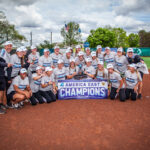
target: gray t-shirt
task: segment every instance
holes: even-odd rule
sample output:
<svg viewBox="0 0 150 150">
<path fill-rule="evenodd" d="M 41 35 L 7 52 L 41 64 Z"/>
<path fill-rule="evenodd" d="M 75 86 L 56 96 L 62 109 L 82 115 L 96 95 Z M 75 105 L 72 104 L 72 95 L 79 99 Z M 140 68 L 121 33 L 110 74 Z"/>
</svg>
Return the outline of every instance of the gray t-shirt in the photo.
<svg viewBox="0 0 150 150">
<path fill-rule="evenodd" d="M 66 53 L 63 57 L 64 66 L 67 67 L 71 66 L 70 65 L 70 59 L 74 58 L 72 56 L 68 59 L 66 56 Z"/>
<path fill-rule="evenodd" d="M 87 55 L 85 52 L 84 58 L 86 61 L 87 58 L 91 58 L 92 60 L 92 56 L 91 55 Z"/>
<path fill-rule="evenodd" d="M 89 66 L 89 67 L 85 65 L 84 67 L 84 71 L 85 71 L 90 74 L 95 75 L 96 71 L 93 66 Z M 91 77 L 87 76 L 87 79 L 93 79 Z"/>
<path fill-rule="evenodd" d="M 115 57 L 116 53 L 114 52 L 110 52 L 110 54 L 108 55 L 106 54 L 104 58 L 104 60 L 106 63 L 107 64 L 111 63 L 112 64 L 114 65 L 115 63 Z"/>
<path fill-rule="evenodd" d="M 92 58 L 92 66 L 96 69 L 97 69 L 98 63 L 98 59 L 97 58 L 93 60 Z"/>
<path fill-rule="evenodd" d="M 98 57 L 99 61 L 104 61 L 104 52 L 100 52 L 102 53 L 98 53 Z"/>
<path fill-rule="evenodd" d="M 41 83 L 41 78 L 37 80 L 32 79 L 39 76 L 36 74 L 38 73 L 34 73 L 33 75 L 32 73 L 32 78 L 30 83 L 30 87 L 33 93 L 35 93 L 39 91 Z"/>
<path fill-rule="evenodd" d="M 138 72 L 131 73 L 130 69 L 129 71 L 128 69 L 125 73 L 126 85 L 127 85 L 126 88 L 130 89 L 134 89 L 135 85 L 140 81 L 142 81 L 142 79 L 140 73 Z"/>
<path fill-rule="evenodd" d="M 116 55 L 115 58 L 115 69 L 119 71 L 121 73 L 125 73 L 125 72 L 127 69 L 128 62 L 126 57 L 124 55 L 120 56 L 120 57 Z"/>
<path fill-rule="evenodd" d="M 85 60 L 83 58 L 82 62 L 77 56 L 75 59 L 75 63 L 79 65 L 76 65 L 79 67 L 79 71 L 77 72 L 83 72 L 83 69 L 85 65 Z"/>
<path fill-rule="evenodd" d="M 31 71 L 36 71 L 36 67 L 38 66 L 39 60 L 40 57 L 39 52 L 35 52 L 37 53 L 34 55 L 31 53 L 28 57 L 29 61 L 33 63 L 30 67 L 31 69 Z M 34 61 L 34 59 L 35 59 L 35 60 Z"/>
<path fill-rule="evenodd" d="M 107 80 L 108 78 L 108 70 L 104 68 L 104 70 L 103 71 L 97 70 L 97 74 L 96 78 L 99 79 L 103 80 L 103 79 Z"/>
<path fill-rule="evenodd" d="M 52 60 L 50 56 L 49 57 L 45 57 L 44 55 L 40 57 L 39 60 L 39 65 L 43 66 L 44 67 L 51 67 L 52 63 L 53 65 Z"/>
<path fill-rule="evenodd" d="M 21 90 L 25 90 L 28 85 L 29 87 L 29 80 L 27 76 L 25 79 L 22 79 L 19 74 L 18 76 L 14 78 L 7 92 L 7 94 L 9 94 L 13 91 L 15 91 L 14 86 L 15 85 Z"/>
<path fill-rule="evenodd" d="M 47 76 L 47 75 L 43 77 L 42 76 L 41 83 L 42 84 L 46 84 L 50 82 L 48 81 L 54 82 L 54 75 L 52 74 L 49 76 Z M 40 86 L 40 90 L 43 91 L 49 91 L 53 89 L 53 85 L 51 83 L 50 85 L 46 86 L 48 87 L 42 88 L 42 86 Z"/>
<path fill-rule="evenodd" d="M 109 74 L 109 79 L 112 85 L 112 87 L 117 88 L 120 86 L 120 80 L 122 80 L 122 79 L 119 73 L 118 73 L 114 71 L 112 74 Z"/>
<path fill-rule="evenodd" d="M 60 54 L 56 55 L 55 53 L 52 53 L 50 56 L 53 62 L 53 64 L 56 68 L 57 67 L 57 63 L 59 59 L 62 59 L 62 55 Z"/>
<path fill-rule="evenodd" d="M 16 77 L 18 74 L 21 68 L 21 59 L 16 55 L 18 54 L 13 54 L 10 59 L 10 63 L 13 64 L 12 69 L 11 77 Z"/>
</svg>

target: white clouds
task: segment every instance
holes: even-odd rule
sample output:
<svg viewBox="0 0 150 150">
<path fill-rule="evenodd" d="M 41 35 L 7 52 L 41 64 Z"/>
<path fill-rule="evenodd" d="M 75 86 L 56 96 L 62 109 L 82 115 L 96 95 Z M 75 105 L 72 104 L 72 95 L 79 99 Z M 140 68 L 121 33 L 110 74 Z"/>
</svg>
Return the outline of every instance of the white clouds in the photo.
<svg viewBox="0 0 150 150">
<path fill-rule="evenodd" d="M 77 0 L 75 1 L 71 0 L 65 1 L 67 0 L 41 0 L 43 1 L 37 0 L 0 0 L 1 2 L 0 9 L 5 12 L 8 19 L 11 23 L 15 24 L 19 32 L 23 34 L 29 39 L 29 34 L 31 30 L 33 33 L 33 43 L 40 43 L 46 40 L 50 40 L 50 32 L 53 32 L 53 42 L 60 42 L 63 40 L 60 34 L 60 29 L 64 26 L 65 22 L 74 21 L 80 24 L 80 26 L 82 33 L 82 39 L 85 41 L 89 34 L 91 29 L 95 29 L 98 27 L 103 27 L 106 25 L 110 25 L 113 27 L 121 27 L 127 30 L 127 32 L 136 32 L 140 29 L 148 29 L 149 24 L 150 20 L 149 17 L 147 17 L 149 20 L 147 22 L 141 21 L 134 16 L 133 14 L 138 14 L 138 10 L 143 11 L 143 15 L 146 12 L 149 12 L 149 2 L 147 5 L 148 0 L 105 0 L 107 1 L 99 0 Z M 131 14 L 132 12 L 132 16 L 126 15 Z M 145 8 L 145 12 L 144 11 Z"/>
</svg>

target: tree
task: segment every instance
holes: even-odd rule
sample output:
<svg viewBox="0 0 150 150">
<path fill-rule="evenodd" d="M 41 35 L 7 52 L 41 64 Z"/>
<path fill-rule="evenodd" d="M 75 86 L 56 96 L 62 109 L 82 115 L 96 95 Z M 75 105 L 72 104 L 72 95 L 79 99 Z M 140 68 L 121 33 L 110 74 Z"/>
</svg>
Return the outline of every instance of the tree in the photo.
<svg viewBox="0 0 150 150">
<path fill-rule="evenodd" d="M 10 24 L 6 18 L 5 14 L 1 11 L 0 12 L 0 30 L 1 28 L 0 33 L 0 44 L 2 44 L 6 41 L 10 40 L 17 43 L 18 42 L 22 41 L 26 41 L 26 39 L 23 35 L 19 34 L 20 33 L 16 30 L 14 25 Z"/>
<path fill-rule="evenodd" d="M 131 33 L 128 37 L 128 39 L 129 47 L 139 47 L 139 35 L 137 34 Z"/>
<path fill-rule="evenodd" d="M 43 44 L 42 42 L 38 47 L 38 48 L 42 49 L 46 48 L 51 49 L 54 47 L 54 44 L 50 44 L 50 42 L 46 40 L 45 39 Z"/>
<path fill-rule="evenodd" d="M 61 28 L 61 34 L 64 39 L 64 43 L 69 46 L 71 46 L 80 42 L 81 40 L 81 33 L 79 32 L 80 28 L 78 23 L 73 22 L 69 22 L 66 26 L 66 28 L 64 27 Z"/>
<path fill-rule="evenodd" d="M 139 43 L 140 47 L 150 47 L 150 32 L 146 32 L 145 30 L 140 30 L 138 34 L 139 36 Z"/>
<path fill-rule="evenodd" d="M 102 45 L 104 47 L 108 46 L 110 47 L 114 47 L 115 43 L 115 33 L 112 31 L 106 28 L 97 28 L 96 30 L 92 30 L 91 29 L 90 34 L 87 39 L 87 40 L 90 44 L 90 47 L 93 48 L 94 48 L 98 45 Z"/>
</svg>

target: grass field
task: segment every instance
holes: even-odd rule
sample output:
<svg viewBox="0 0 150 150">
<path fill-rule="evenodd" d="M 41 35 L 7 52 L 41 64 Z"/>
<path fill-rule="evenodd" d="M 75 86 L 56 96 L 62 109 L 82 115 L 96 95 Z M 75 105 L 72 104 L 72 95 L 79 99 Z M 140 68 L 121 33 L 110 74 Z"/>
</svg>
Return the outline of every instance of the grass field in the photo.
<svg viewBox="0 0 150 150">
<path fill-rule="evenodd" d="M 147 65 L 147 66 L 150 70 L 150 57 L 142 57 Z"/>
</svg>

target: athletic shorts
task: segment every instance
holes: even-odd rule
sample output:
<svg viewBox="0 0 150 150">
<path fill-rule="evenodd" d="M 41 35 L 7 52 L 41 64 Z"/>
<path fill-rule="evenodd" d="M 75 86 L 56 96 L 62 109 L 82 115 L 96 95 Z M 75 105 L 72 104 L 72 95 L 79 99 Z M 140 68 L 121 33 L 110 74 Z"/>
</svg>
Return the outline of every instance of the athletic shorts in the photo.
<svg viewBox="0 0 150 150">
<path fill-rule="evenodd" d="M 6 82 L 5 77 L 1 77 L 0 75 L 0 91 L 5 91 L 6 87 Z"/>
<path fill-rule="evenodd" d="M 7 95 L 7 97 L 10 101 L 13 100 L 13 96 L 17 93 L 14 91 L 13 91 Z"/>
</svg>

